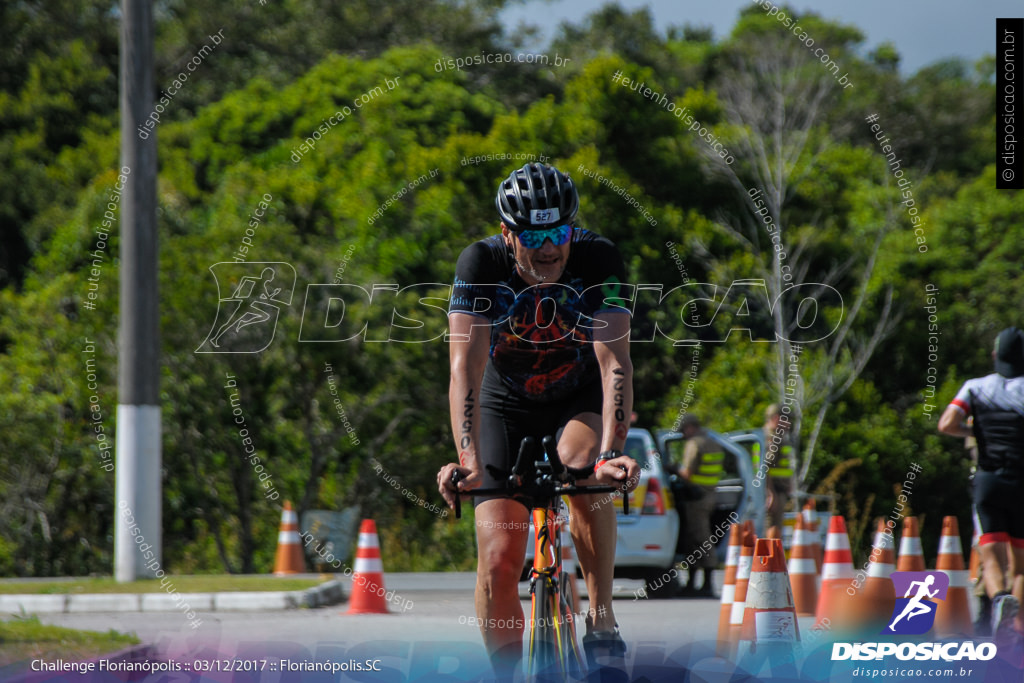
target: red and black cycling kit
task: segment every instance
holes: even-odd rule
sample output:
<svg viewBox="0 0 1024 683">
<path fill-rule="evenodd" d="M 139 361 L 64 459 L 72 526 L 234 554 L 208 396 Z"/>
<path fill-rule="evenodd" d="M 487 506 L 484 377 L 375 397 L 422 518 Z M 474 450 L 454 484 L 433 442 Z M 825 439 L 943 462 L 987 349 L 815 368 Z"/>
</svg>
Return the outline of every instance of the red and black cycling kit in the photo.
<svg viewBox="0 0 1024 683">
<path fill-rule="evenodd" d="M 574 228 L 567 265 L 557 283 L 530 286 L 519 276 L 513 254 L 499 234 L 474 243 L 462 251 L 457 263 L 449 313 L 466 313 L 480 318 L 490 329 L 489 357 L 480 391 L 480 415 L 479 452 L 484 488 L 498 485 L 485 468 L 488 463 L 502 470 L 510 470 L 523 436 L 532 436 L 539 441 L 544 435 L 558 434 L 568 421 L 583 412 L 601 413 L 603 396 L 599 367 L 593 347 L 595 316 L 602 313 L 631 313 L 621 297 L 626 268 L 614 243 L 583 228 Z"/>
<path fill-rule="evenodd" d="M 1008 542 L 1017 547 L 1024 548 L 1024 505 L 1020 504 L 1024 496 L 1024 377 L 1006 378 L 996 373 L 984 377 L 968 380 L 951 403 L 974 417 L 974 431 L 978 446 L 978 469 L 974 477 L 974 500 L 979 526 L 979 543 Z"/>
</svg>

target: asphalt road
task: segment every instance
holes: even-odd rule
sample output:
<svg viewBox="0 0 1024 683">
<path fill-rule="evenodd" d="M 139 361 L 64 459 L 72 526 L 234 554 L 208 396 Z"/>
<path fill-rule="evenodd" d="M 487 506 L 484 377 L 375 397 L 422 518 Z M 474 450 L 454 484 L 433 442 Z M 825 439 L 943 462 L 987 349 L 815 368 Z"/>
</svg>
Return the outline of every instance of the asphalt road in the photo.
<svg viewBox="0 0 1024 683">
<path fill-rule="evenodd" d="M 390 615 L 347 615 L 348 605 L 310 610 L 290 610 L 253 613 L 239 612 L 198 612 L 202 624 L 195 630 L 179 612 L 59 614 L 40 615 L 40 619 L 47 623 L 81 629 L 102 630 L 112 629 L 135 634 L 146 643 L 169 643 L 209 639 L 225 647 L 235 647 L 240 643 L 261 640 L 284 640 L 310 649 L 327 640 L 429 640 L 479 642 L 479 631 L 474 622 L 473 589 L 475 576 L 471 573 L 409 573 L 385 575 L 385 586 L 388 590 Z M 637 599 L 635 593 L 642 585 L 642 581 L 616 580 L 614 609 L 624 637 L 637 641 L 689 642 L 706 636 L 710 627 L 717 628 L 719 603 L 711 599 L 687 599 L 655 600 Z M 529 613 L 528 587 L 522 582 L 520 591 L 525 613 Z M 580 579 L 578 583 L 586 607 L 586 588 Z"/>
<path fill-rule="evenodd" d="M 386 574 L 385 586 L 391 594 L 390 614 L 347 615 L 348 605 L 318 609 L 257 612 L 199 612 L 200 626 L 194 630 L 184 616 L 177 612 L 62 614 L 39 615 L 42 622 L 74 628 L 105 631 L 109 629 L 136 634 L 142 641 L 155 647 L 151 657 L 193 662 L 198 659 L 262 659 L 301 662 L 329 659 L 335 661 L 381 659 L 378 667 L 391 670 L 374 673 L 372 680 L 412 680 L 414 671 L 428 670 L 454 674 L 454 679 L 467 680 L 488 668 L 473 606 L 473 573 L 428 574 Z M 663 654 L 691 642 L 715 638 L 720 602 L 713 599 L 687 599 L 655 600 L 637 599 L 634 592 L 643 585 L 640 581 L 616 580 L 614 612 L 632 656 L 653 657 L 661 661 Z M 279 670 L 257 678 L 261 681 L 293 680 Z M 521 590 L 525 615 L 530 613 L 526 583 Z"/>
<path fill-rule="evenodd" d="M 472 573 L 432 574 L 386 574 L 385 583 L 391 602 L 391 614 L 347 615 L 348 606 L 280 611 L 198 613 L 202 623 L 195 630 L 181 613 L 108 613 L 39 615 L 42 622 L 82 629 L 132 631 L 149 646 L 147 662 L 172 662 L 184 668 L 170 676 L 156 675 L 131 679 L 150 681 L 227 681 L 250 682 L 364 681 L 398 683 L 417 681 L 476 681 L 490 678 L 490 669 L 474 619 Z M 723 683 L 750 680 L 855 682 L 868 675 L 853 672 L 863 662 L 831 662 L 830 634 L 811 632 L 812 618 L 799 618 L 802 648 L 796 669 L 774 668 L 744 660 L 745 671 L 737 671 L 736 660 L 717 657 L 714 649 L 720 607 L 717 599 L 634 599 L 641 581 L 615 581 L 614 611 L 628 649 L 625 673 L 607 678 L 588 677 L 587 681 L 690 681 L 694 683 Z M 1005 678 L 1006 662 L 964 663 L 979 666 L 973 675 L 953 676 L 959 681 L 1020 680 L 1020 669 L 1007 669 L 1014 678 Z M 303 670 L 313 662 L 326 662 L 348 668 L 332 673 Z M 238 672 L 241 667 L 261 666 L 260 673 Z M 920 677 L 889 676 L 890 681 L 916 680 Z M 944 664 L 913 662 L 926 669 Z M 721 581 L 721 571 L 716 572 L 716 590 Z M 86 681 L 77 675 L 63 680 Z M 357 665 L 374 670 L 357 672 Z M 523 600 L 524 611 L 528 614 L 528 600 Z M 792 662 L 792 651 L 783 661 Z M 866 664 L 877 670 L 882 664 Z M 941 675 L 932 680 L 951 680 Z M 102 677 L 88 680 L 119 680 Z"/>
</svg>

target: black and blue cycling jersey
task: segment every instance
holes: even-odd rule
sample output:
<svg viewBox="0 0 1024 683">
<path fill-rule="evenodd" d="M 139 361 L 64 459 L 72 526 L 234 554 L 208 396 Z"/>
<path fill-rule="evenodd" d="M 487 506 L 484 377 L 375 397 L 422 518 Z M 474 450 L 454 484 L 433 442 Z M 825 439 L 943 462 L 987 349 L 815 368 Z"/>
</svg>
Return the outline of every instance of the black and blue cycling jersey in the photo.
<svg viewBox="0 0 1024 683">
<path fill-rule="evenodd" d="M 566 397 L 598 376 L 599 370 L 593 347 L 595 316 L 608 312 L 630 313 L 620 298 L 625 269 L 619 251 L 611 241 L 582 228 L 575 228 L 565 270 L 557 283 L 530 286 L 519 276 L 513 254 L 499 234 L 471 244 L 463 251 L 457 263 L 448 313 L 467 313 L 485 319 L 491 328 L 490 362 L 504 385 L 522 397 L 540 401 L 553 401 Z"/>
</svg>

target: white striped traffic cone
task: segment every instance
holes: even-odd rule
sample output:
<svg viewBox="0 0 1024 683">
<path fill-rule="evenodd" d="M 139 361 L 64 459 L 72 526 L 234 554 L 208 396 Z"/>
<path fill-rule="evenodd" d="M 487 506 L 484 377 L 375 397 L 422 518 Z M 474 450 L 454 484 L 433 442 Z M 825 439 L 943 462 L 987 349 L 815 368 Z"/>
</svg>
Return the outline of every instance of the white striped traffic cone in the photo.
<svg viewBox="0 0 1024 683">
<path fill-rule="evenodd" d="M 818 515 L 814 501 L 808 501 L 805 505 L 801 513 L 805 523 L 805 528 L 810 531 L 812 540 L 812 552 L 816 565 L 817 572 L 820 574 L 822 568 L 823 558 L 823 551 L 820 539 Z"/>
<path fill-rule="evenodd" d="M 854 575 L 851 552 L 844 517 L 835 514 L 830 520 L 822 569 L 822 580 L 816 614 L 816 627 L 824 627 L 826 618 L 829 624 L 834 625 L 843 621 L 842 607 L 846 601 L 847 589 L 851 584 Z"/>
<path fill-rule="evenodd" d="M 745 602 L 744 617 L 737 661 L 741 668 L 758 678 L 766 662 L 771 668 L 771 675 L 782 680 L 791 680 L 795 679 L 794 649 L 800 639 L 796 613 L 781 539 L 757 539 Z"/>
<path fill-rule="evenodd" d="M 730 647 L 735 646 L 739 641 L 741 633 L 744 614 L 745 602 L 753 559 L 754 548 L 757 537 L 753 530 L 753 525 L 748 521 L 744 525 L 742 536 L 740 557 L 737 568 L 735 593 L 730 615 L 730 626 L 729 633 Z"/>
<path fill-rule="evenodd" d="M 348 614 L 388 614 L 384 584 L 382 563 L 376 526 L 372 519 L 364 519 L 361 524 L 355 562 L 352 591 Z"/>
<path fill-rule="evenodd" d="M 956 516 L 946 516 L 943 520 L 942 532 L 936 565 L 936 569 L 949 575 L 949 585 L 946 598 L 937 604 L 934 624 L 938 638 L 963 634 L 969 636 L 973 634 L 973 628 L 968 601 L 968 574 L 964 566 L 963 553 L 959 535 L 958 522 Z"/>
<path fill-rule="evenodd" d="M 888 623 L 896 603 L 895 590 L 890 576 L 895 569 L 895 543 L 891 532 L 883 519 L 879 519 L 869 560 L 867 575 L 859 593 L 853 605 L 858 625 L 866 625 L 882 627 Z"/>
<path fill-rule="evenodd" d="M 899 548 L 896 570 L 901 572 L 908 571 L 926 571 L 919 532 L 918 521 L 916 517 L 906 517 L 903 521 L 903 528 Z"/>
<path fill-rule="evenodd" d="M 802 516 L 797 516 L 796 522 L 787 569 L 793 593 L 796 613 L 801 616 L 814 616 L 818 599 L 817 580 L 817 571 L 813 551 L 811 534 Z"/>
<path fill-rule="evenodd" d="M 304 572 L 304 561 L 299 533 L 297 516 L 292 507 L 290 501 L 284 501 L 275 558 L 274 575 L 289 575 Z"/>
<path fill-rule="evenodd" d="M 799 641 L 797 618 L 781 538 L 757 539 L 745 601 L 742 639 L 758 643 L 765 641 L 793 643 Z"/>
<path fill-rule="evenodd" d="M 718 632 L 717 637 L 719 654 L 723 656 L 727 654 L 729 638 L 730 621 L 733 601 L 735 596 L 736 582 L 741 546 L 742 530 L 740 524 L 732 523 L 730 529 L 725 568 L 725 574 L 721 597 Z"/>
</svg>

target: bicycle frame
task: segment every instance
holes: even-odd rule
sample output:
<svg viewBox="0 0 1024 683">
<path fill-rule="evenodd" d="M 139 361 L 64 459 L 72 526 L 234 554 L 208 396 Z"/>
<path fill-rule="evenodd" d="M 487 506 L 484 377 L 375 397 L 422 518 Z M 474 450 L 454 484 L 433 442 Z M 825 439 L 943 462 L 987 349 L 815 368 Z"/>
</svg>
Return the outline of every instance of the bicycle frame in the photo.
<svg viewBox="0 0 1024 683">
<path fill-rule="evenodd" d="M 531 606 L 531 626 L 527 659 L 527 676 L 556 673 L 563 677 L 569 676 L 582 677 L 586 672 L 585 659 L 582 654 L 576 634 L 574 606 L 571 593 L 567 589 L 570 577 L 563 575 L 561 535 L 563 522 L 557 501 L 550 506 L 533 508 L 531 513 L 534 531 L 534 557 L 530 580 Z"/>
<path fill-rule="evenodd" d="M 521 492 L 547 503 L 532 508 L 535 551 L 530 577 L 531 611 L 527 673 L 528 677 L 544 677 L 553 675 L 583 677 L 586 672 L 586 665 L 576 635 L 572 602 L 566 591 L 567 579 L 562 573 L 562 566 L 559 506 L 562 496 L 616 492 L 619 488 L 612 486 L 576 486 L 575 480 L 586 478 L 593 471 L 589 468 L 566 468 L 559 459 L 553 437 L 547 436 L 542 441 L 547 462 L 530 458 L 536 444 L 531 437 L 524 438 L 513 472 L 507 473 L 505 485 L 499 488 L 479 489 L 461 495 L 489 495 Z M 460 495 L 456 495 L 454 508 L 456 519 L 461 517 Z M 458 486 L 459 474 L 456 470 L 451 482 Z M 628 495 L 623 500 L 624 509 L 628 514 Z"/>
</svg>

